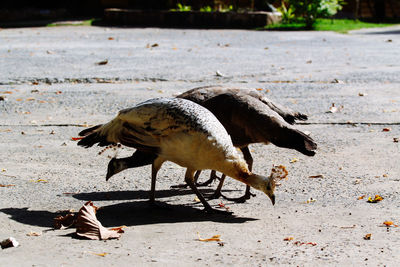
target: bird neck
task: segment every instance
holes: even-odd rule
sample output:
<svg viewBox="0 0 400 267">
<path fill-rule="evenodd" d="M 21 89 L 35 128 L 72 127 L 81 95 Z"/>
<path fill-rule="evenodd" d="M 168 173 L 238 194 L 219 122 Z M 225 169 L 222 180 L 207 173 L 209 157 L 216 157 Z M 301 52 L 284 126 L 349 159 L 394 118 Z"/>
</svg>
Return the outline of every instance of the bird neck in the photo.
<svg viewBox="0 0 400 267">
<path fill-rule="evenodd" d="M 249 170 L 247 165 L 245 161 L 239 160 L 241 161 L 234 161 L 229 164 L 225 166 L 224 170 L 218 170 L 220 171 L 226 175 L 244 183 L 248 184 L 248 177 L 250 177 L 252 173 Z"/>
</svg>

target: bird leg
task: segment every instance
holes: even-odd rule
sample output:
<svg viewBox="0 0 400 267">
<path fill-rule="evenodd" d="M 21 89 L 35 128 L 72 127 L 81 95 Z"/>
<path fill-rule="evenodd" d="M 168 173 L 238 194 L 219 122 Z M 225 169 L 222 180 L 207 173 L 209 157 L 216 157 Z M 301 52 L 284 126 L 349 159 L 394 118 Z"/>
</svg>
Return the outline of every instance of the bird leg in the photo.
<svg viewBox="0 0 400 267">
<path fill-rule="evenodd" d="M 223 173 L 220 179 L 220 181 L 216 189 L 213 194 L 207 196 L 208 199 L 217 199 L 221 197 L 222 196 L 221 191 L 224 181 L 226 177 L 225 173 L 224 175 Z"/>
<path fill-rule="evenodd" d="M 149 199 L 150 203 L 153 204 L 155 203 L 155 193 L 156 177 L 159 170 L 164 161 L 164 160 L 159 157 L 157 157 L 154 161 L 152 165 L 151 189 Z"/>
<path fill-rule="evenodd" d="M 247 185 L 246 188 L 245 194 L 243 196 L 236 198 L 231 198 L 224 196 L 221 192 L 220 194 L 223 198 L 227 200 L 236 202 L 237 203 L 243 203 L 247 200 L 251 198 L 251 196 L 255 196 L 255 194 L 252 194 L 250 191 L 250 186 Z"/>
<path fill-rule="evenodd" d="M 197 170 L 195 173 L 194 177 L 194 181 L 197 187 L 198 186 L 200 185 L 197 182 L 198 178 L 201 173 L 201 170 Z M 180 185 L 174 185 L 170 187 L 172 188 L 187 188 L 188 186 L 188 184 L 178 184 Z"/>
<path fill-rule="evenodd" d="M 239 148 L 242 152 L 245 160 L 248 165 L 249 170 L 252 171 L 253 161 L 253 159 L 249 149 L 247 145 L 246 147 Z M 244 201 L 251 198 L 251 196 L 255 197 L 257 195 L 250 192 L 250 186 L 247 185 L 246 188 L 245 195 L 243 196 L 245 199 Z"/>
<path fill-rule="evenodd" d="M 199 186 L 207 186 L 213 182 L 213 181 L 217 179 L 220 180 L 221 178 L 216 175 L 216 171 L 214 170 L 212 170 L 210 176 L 210 178 L 206 181 L 202 183 L 197 183 L 197 179 L 195 179 L 196 185 Z M 197 173 L 201 171 L 197 171 L 196 174 L 198 179 L 199 174 L 198 176 Z"/>
<path fill-rule="evenodd" d="M 196 195 L 202 203 L 204 207 L 204 211 L 208 213 L 215 213 L 228 214 L 232 214 L 232 212 L 228 212 L 226 211 L 213 209 L 203 196 L 199 190 L 198 190 L 194 181 L 194 171 L 187 169 L 185 176 L 185 181 L 192 190 Z"/>
<path fill-rule="evenodd" d="M 243 203 L 247 200 L 251 198 L 251 196 L 256 196 L 250 192 L 250 186 L 248 185 L 246 186 L 246 190 L 244 195 L 238 198 L 231 198 L 224 196 L 221 192 L 222 186 L 224 182 L 225 178 L 225 175 L 222 175 L 220 179 L 220 183 L 219 183 L 217 188 L 214 193 L 209 197 L 212 198 L 218 198 L 222 196 L 224 198 L 230 201 L 233 201 L 239 203 Z M 247 163 L 250 171 L 252 170 L 253 159 L 249 150 L 248 146 L 242 148 L 240 148 Z"/>
</svg>

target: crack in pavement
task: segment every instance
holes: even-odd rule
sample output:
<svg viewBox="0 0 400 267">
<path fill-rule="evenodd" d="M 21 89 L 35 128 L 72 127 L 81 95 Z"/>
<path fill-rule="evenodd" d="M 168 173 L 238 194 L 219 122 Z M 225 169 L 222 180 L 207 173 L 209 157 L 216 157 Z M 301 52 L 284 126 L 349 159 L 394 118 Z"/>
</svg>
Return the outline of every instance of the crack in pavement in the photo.
<svg viewBox="0 0 400 267">
<path fill-rule="evenodd" d="M 213 80 L 233 81 L 236 78 L 236 82 L 243 83 L 248 83 L 249 81 L 243 79 L 250 77 L 256 77 L 260 75 L 250 75 L 228 76 L 224 76 L 216 75 L 214 76 L 206 77 L 198 79 L 175 79 L 177 80 L 155 77 L 131 78 L 103 78 L 99 77 L 77 78 L 48 78 L 16 79 L 4 82 L 0 81 L 0 85 L 34 84 L 34 85 L 45 84 L 49 85 L 54 84 L 82 84 L 113 83 L 120 84 L 124 83 L 143 82 L 179 82 L 198 83 Z M 305 83 L 310 84 L 314 83 L 319 84 L 329 84 L 342 83 L 344 82 L 336 79 L 330 81 L 318 80 L 267 80 L 260 79 L 256 82 L 261 83 Z"/>
</svg>

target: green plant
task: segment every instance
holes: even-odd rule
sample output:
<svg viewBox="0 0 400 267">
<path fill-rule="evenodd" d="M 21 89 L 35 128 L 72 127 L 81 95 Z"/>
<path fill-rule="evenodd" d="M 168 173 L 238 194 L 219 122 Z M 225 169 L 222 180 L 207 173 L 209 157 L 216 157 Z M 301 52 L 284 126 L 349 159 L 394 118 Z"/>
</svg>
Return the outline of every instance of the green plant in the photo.
<svg viewBox="0 0 400 267">
<path fill-rule="evenodd" d="M 282 1 L 281 5 L 282 6 L 278 8 L 278 10 L 281 14 L 282 16 L 282 23 L 288 24 L 289 23 L 293 22 L 295 18 L 294 10 L 292 9 L 290 5 L 285 2 L 287 1 Z M 288 5 L 288 7 L 285 6 Z"/>
<path fill-rule="evenodd" d="M 212 12 L 213 10 L 211 6 L 204 6 L 206 7 L 201 7 L 200 10 L 202 12 Z"/>
<path fill-rule="evenodd" d="M 216 9 L 212 8 L 214 7 L 209 6 L 205 6 L 200 8 L 200 11 L 203 12 L 211 12 L 215 11 L 222 12 L 226 12 L 233 11 L 233 7 L 232 5 L 226 6 L 222 6 L 222 5 L 220 6 Z"/>
<path fill-rule="evenodd" d="M 392 26 L 398 24 L 399 22 L 398 20 L 382 23 L 376 23 L 369 21 L 361 21 L 350 19 L 317 19 L 314 25 L 313 30 L 322 31 L 334 31 L 340 33 L 346 33 L 351 30 L 354 30 L 366 28 L 371 28 Z M 289 23 L 271 24 L 266 26 L 265 29 L 270 30 L 274 30 L 285 31 L 289 30 L 292 31 L 301 30 L 305 30 L 305 24 L 302 22 L 297 22 L 296 21 Z"/>
<path fill-rule="evenodd" d="M 295 16 L 303 19 L 305 23 L 307 28 L 312 28 L 317 18 L 324 18 L 331 17 L 337 13 L 337 11 L 341 10 L 342 6 L 345 2 L 342 0 L 288 0 L 289 8 L 293 8 Z"/>
<path fill-rule="evenodd" d="M 177 9 L 173 9 L 173 11 L 179 11 L 184 12 L 191 11 L 191 6 L 184 5 L 180 3 L 177 3 Z"/>
</svg>

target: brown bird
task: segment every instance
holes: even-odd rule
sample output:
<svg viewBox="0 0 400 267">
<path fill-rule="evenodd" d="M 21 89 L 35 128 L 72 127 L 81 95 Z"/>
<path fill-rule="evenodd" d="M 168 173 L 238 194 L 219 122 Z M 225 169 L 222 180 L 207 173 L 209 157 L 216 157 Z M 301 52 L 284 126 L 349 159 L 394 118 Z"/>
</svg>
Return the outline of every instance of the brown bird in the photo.
<svg viewBox="0 0 400 267">
<path fill-rule="evenodd" d="M 254 143 L 262 143 L 266 144 L 271 143 L 279 147 L 294 149 L 308 156 L 313 156 L 317 147 L 316 143 L 307 135 L 296 129 L 291 125 L 297 120 L 306 120 L 307 116 L 275 103 L 268 99 L 261 93 L 253 89 L 244 89 L 228 88 L 217 86 L 211 86 L 192 89 L 176 97 L 187 99 L 199 104 L 211 111 L 223 125 L 232 139 L 233 145 L 241 150 L 251 172 L 253 161 L 248 145 Z M 141 166 L 152 162 L 152 156 L 141 152 L 137 151 L 131 157 L 118 159 L 112 159 L 109 164 L 107 175 L 107 180 L 116 173 L 128 168 Z M 246 190 L 245 195 L 239 198 L 225 198 L 239 202 L 243 202 L 251 197 L 250 187 L 246 185 Z M 221 189 L 226 175 L 222 175 L 220 182 L 213 196 L 215 198 L 221 196 Z M 217 177 L 215 170 L 212 170 L 210 180 L 200 185 L 206 185 L 210 183 Z M 195 182 L 199 176 L 200 171 L 195 174 Z"/>
<path fill-rule="evenodd" d="M 177 98 L 159 98 L 146 101 L 131 108 L 120 111 L 116 118 L 103 125 L 98 125 L 80 132 L 80 136 L 86 136 L 77 144 L 86 148 L 95 145 L 104 146 L 120 143 L 126 146 L 133 147 L 145 155 L 149 155 L 152 160 L 152 176 L 150 201 L 155 202 L 155 185 L 157 173 L 164 161 L 171 161 L 186 168 L 185 181 L 201 201 L 207 212 L 215 212 L 207 202 L 196 186 L 194 180 L 194 173 L 198 170 L 209 169 L 216 170 L 267 194 L 274 205 L 275 199 L 275 183 L 273 175 L 269 177 L 261 176 L 250 172 L 246 163 L 238 153 L 233 145 L 232 141 L 224 127 L 212 113 L 205 108 L 191 101 Z"/>
</svg>

